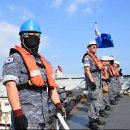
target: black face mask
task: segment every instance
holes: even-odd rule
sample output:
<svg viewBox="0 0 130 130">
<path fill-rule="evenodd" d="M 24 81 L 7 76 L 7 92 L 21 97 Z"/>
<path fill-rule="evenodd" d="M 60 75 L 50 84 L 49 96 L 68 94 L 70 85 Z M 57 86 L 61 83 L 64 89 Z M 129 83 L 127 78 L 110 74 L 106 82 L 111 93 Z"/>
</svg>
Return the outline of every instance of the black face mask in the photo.
<svg viewBox="0 0 130 130">
<path fill-rule="evenodd" d="M 40 38 L 36 36 L 32 35 L 34 36 L 25 37 L 24 40 L 24 45 L 29 49 L 34 50 L 36 47 L 38 49 L 40 41 Z"/>
</svg>

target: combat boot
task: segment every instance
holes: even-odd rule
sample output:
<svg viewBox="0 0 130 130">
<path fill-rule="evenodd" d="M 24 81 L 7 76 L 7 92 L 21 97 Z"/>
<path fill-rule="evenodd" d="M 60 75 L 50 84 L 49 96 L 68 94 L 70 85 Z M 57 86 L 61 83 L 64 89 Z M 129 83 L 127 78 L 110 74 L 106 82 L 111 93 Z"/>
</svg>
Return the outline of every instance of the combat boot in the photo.
<svg viewBox="0 0 130 130">
<path fill-rule="evenodd" d="M 116 95 L 115 100 L 115 101 L 119 101 L 120 100 Z"/>
<path fill-rule="evenodd" d="M 107 111 L 112 111 L 113 109 L 111 106 L 107 105 L 105 107 L 106 112 Z"/>
<path fill-rule="evenodd" d="M 117 105 L 118 103 L 116 101 L 112 100 L 110 100 L 110 104 L 113 105 Z"/>
<path fill-rule="evenodd" d="M 93 130 L 100 130 L 100 129 L 97 125 L 96 121 L 94 120 L 93 120 L 89 122 L 89 128 Z"/>
<path fill-rule="evenodd" d="M 122 98 L 122 95 L 121 94 L 117 94 L 117 96 L 118 98 Z"/>
<path fill-rule="evenodd" d="M 105 125 L 106 123 L 107 122 L 100 120 L 98 117 L 96 120 L 97 125 Z"/>
<path fill-rule="evenodd" d="M 99 112 L 99 116 L 102 117 L 106 118 L 110 115 L 103 110 L 100 110 Z"/>
</svg>

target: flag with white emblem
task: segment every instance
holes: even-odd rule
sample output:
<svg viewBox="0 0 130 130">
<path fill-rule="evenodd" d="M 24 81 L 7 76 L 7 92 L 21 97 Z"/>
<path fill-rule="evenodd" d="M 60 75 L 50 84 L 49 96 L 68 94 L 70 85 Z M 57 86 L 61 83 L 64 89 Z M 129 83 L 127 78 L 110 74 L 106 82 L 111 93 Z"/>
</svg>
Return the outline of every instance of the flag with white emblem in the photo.
<svg viewBox="0 0 130 130">
<path fill-rule="evenodd" d="M 114 44 L 112 38 L 111 40 L 111 35 L 110 34 L 102 33 L 101 32 L 101 36 L 97 28 L 97 22 L 95 22 L 95 32 L 96 38 L 95 39 L 98 45 L 98 48 L 105 48 L 114 47 Z"/>
</svg>

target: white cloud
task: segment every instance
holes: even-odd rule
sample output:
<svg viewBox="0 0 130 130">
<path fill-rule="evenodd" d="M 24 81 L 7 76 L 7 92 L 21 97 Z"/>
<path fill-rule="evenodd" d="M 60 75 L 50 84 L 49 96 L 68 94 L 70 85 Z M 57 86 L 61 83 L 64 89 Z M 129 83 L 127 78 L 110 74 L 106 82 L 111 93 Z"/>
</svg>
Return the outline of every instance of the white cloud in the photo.
<svg viewBox="0 0 130 130">
<path fill-rule="evenodd" d="M 60 6 L 62 4 L 63 0 L 53 0 L 51 4 L 51 7 L 56 7 L 56 8 Z"/>
<path fill-rule="evenodd" d="M 25 7 L 21 6 L 17 5 L 17 6 L 12 4 L 8 4 L 7 6 L 9 10 L 10 11 L 19 17 L 23 20 L 30 19 L 30 18 L 34 18 L 35 17 L 33 13 L 27 8 L 24 6 Z"/>
<path fill-rule="evenodd" d="M 91 8 L 87 7 L 83 12 L 86 14 L 92 14 L 93 12 Z"/>
<path fill-rule="evenodd" d="M 93 2 L 95 7 L 97 5 L 94 3 L 98 2 L 98 3 L 102 1 L 103 0 L 72 0 L 74 1 L 70 3 L 66 9 L 66 10 L 68 13 L 68 14 L 72 15 L 76 13 L 77 10 L 78 12 L 79 7 L 82 6 L 84 6 L 79 10 L 82 10 L 82 12 L 88 14 L 92 14 L 93 13 L 92 8 L 92 4 Z"/>
<path fill-rule="evenodd" d="M 1 36 L 0 40 L 0 44 L 2 49 L 0 50 L 0 54 L 2 57 L 6 57 L 7 56 L 9 52 L 9 48 L 13 47 L 14 45 L 19 43 L 19 34 L 18 36 L 19 31 L 19 27 L 18 27 L 15 25 L 8 23 L 5 21 L 0 21 L 0 36 Z"/>
<path fill-rule="evenodd" d="M 9 4 L 11 5 L 7 5 L 9 9 L 11 12 L 15 12 L 16 8 L 16 6 Z"/>
<path fill-rule="evenodd" d="M 86 3 L 88 0 L 76 0 L 75 2 L 78 4 Z"/>
<path fill-rule="evenodd" d="M 77 9 L 77 5 L 74 3 L 73 3 L 69 5 L 66 10 L 67 10 L 67 12 L 71 15 L 75 13 Z"/>
<path fill-rule="evenodd" d="M 66 9 L 68 13 L 72 15 L 73 14 L 78 10 L 78 6 L 81 4 L 83 4 L 87 2 L 89 0 L 74 0 Z"/>
<path fill-rule="evenodd" d="M 34 18 L 34 14 L 29 10 L 27 8 L 21 7 L 21 13 L 22 11 L 21 16 L 21 18 L 24 20 L 32 18 Z"/>
</svg>

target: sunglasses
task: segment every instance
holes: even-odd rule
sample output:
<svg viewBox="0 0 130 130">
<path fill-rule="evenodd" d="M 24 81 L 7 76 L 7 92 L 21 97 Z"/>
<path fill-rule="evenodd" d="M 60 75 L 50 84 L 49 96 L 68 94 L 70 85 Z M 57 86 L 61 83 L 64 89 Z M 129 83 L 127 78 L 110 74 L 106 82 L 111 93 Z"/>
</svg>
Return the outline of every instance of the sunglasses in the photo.
<svg viewBox="0 0 130 130">
<path fill-rule="evenodd" d="M 35 36 L 40 37 L 40 33 L 36 33 L 32 32 L 34 33 L 28 33 L 26 32 L 21 35 L 24 37 Z"/>
<path fill-rule="evenodd" d="M 98 47 L 96 46 L 91 46 L 92 49 L 96 49 Z"/>
</svg>

